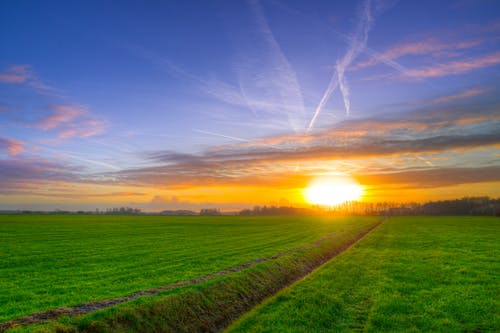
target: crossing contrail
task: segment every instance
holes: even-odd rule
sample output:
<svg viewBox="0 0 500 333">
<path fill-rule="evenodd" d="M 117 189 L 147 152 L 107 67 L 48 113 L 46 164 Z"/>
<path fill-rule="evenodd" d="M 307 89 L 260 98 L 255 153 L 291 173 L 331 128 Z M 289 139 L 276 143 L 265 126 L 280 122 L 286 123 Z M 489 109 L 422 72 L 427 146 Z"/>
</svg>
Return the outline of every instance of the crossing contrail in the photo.
<svg viewBox="0 0 500 333">
<path fill-rule="evenodd" d="M 347 69 L 356 57 L 365 50 L 369 32 L 373 23 L 373 19 L 371 11 L 371 0 L 365 0 L 362 6 L 360 18 L 354 34 L 348 38 L 348 49 L 344 56 L 336 62 L 336 67 L 329 84 L 321 100 L 316 109 L 307 129 L 307 133 L 313 128 L 318 116 L 331 95 L 336 88 L 339 87 L 343 98 L 346 114 L 350 115 L 350 91 L 345 77 L 345 73 Z"/>
</svg>

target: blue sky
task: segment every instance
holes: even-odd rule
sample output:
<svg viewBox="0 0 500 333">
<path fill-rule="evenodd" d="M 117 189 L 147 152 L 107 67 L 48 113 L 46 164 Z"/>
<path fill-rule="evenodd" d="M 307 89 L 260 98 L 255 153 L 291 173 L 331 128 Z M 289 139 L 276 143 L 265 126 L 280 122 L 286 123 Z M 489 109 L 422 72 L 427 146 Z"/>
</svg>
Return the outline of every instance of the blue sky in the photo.
<svg viewBox="0 0 500 333">
<path fill-rule="evenodd" d="M 378 179 L 404 171 L 451 174 L 450 169 L 462 174 L 456 181 L 430 185 L 437 197 L 450 197 L 461 185 L 460 195 L 477 194 L 498 195 L 499 125 L 500 4 L 496 1 L 391 1 L 358 1 L 120 1 L 3 1 L 0 5 L 0 154 L 1 208 L 32 207 L 78 207 L 84 196 L 89 207 L 99 203 L 95 196 L 109 196 L 114 204 L 128 204 L 146 207 L 159 198 L 166 198 L 164 207 L 178 206 L 178 202 L 245 207 L 251 200 L 236 202 L 209 195 L 211 189 L 247 187 L 257 179 L 259 186 L 274 188 L 274 198 L 265 198 L 263 204 L 289 198 L 294 187 L 275 184 L 276 177 L 291 169 L 290 179 L 277 182 L 290 184 L 299 176 L 298 186 L 307 183 L 307 179 L 326 173 L 345 173 L 372 183 L 373 193 L 395 191 L 393 183 L 377 190 Z M 490 177 L 477 179 L 469 175 L 482 171 Z M 178 199 L 178 187 L 191 189 Z M 349 146 L 357 154 L 338 153 Z M 405 186 L 418 188 L 423 179 Z M 411 192 L 409 198 L 427 198 Z"/>
</svg>

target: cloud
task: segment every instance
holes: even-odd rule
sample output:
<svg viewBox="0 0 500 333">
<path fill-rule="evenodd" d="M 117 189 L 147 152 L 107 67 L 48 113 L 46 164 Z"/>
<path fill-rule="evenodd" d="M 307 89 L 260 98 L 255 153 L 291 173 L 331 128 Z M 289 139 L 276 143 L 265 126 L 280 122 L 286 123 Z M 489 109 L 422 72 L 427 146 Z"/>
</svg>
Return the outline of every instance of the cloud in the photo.
<svg viewBox="0 0 500 333">
<path fill-rule="evenodd" d="M 31 184 L 33 190 L 42 182 L 64 182 L 113 185 L 142 186 L 167 189 L 187 187 L 212 186 L 272 186 L 276 188 L 287 188 L 306 184 L 310 173 L 327 168 L 320 166 L 335 162 L 335 171 L 344 163 L 342 170 L 346 172 L 359 172 L 358 162 L 367 166 L 366 159 L 384 159 L 388 161 L 406 155 L 417 157 L 421 154 L 449 154 L 456 157 L 465 151 L 500 146 L 500 119 L 497 106 L 473 107 L 463 104 L 446 107 L 431 106 L 403 114 L 384 114 L 369 118 L 350 119 L 308 135 L 290 134 L 237 142 L 233 144 L 211 147 L 198 154 L 190 154 L 167 151 L 143 152 L 139 155 L 146 165 L 152 166 L 121 170 L 112 165 L 109 172 L 89 173 L 68 164 L 26 159 L 19 161 L 0 160 L 2 185 L 15 190 L 22 183 Z M 463 167 L 476 167 L 485 161 L 469 159 Z M 433 159 L 431 165 L 440 170 L 440 162 Z M 83 161 L 81 157 L 70 155 L 70 161 Z M 379 167 L 371 166 L 361 172 L 367 173 Z"/>
<path fill-rule="evenodd" d="M 96 136 L 104 133 L 107 127 L 107 123 L 102 119 L 95 116 L 84 106 L 64 103 L 66 104 L 55 104 L 50 106 L 48 114 L 34 123 L 30 121 L 29 125 L 40 129 L 44 131 L 58 131 L 56 138 L 47 140 L 45 142 L 57 142 L 77 137 L 82 138 Z M 32 87 L 39 93 L 45 94 L 50 91 L 57 90 L 44 84 L 34 73 L 30 65 L 17 65 L 9 67 L 2 73 L 0 73 L 0 82 L 6 83 L 25 84 Z M 0 104 L 0 113 L 9 111 L 12 109 L 1 103 Z M 53 96 L 61 98 L 62 96 L 49 93 Z M 17 152 L 20 148 L 16 150 L 11 149 L 12 152 Z"/>
<path fill-rule="evenodd" d="M 107 124 L 103 120 L 97 119 L 88 119 L 90 120 L 85 120 L 78 123 L 71 124 L 62 129 L 58 134 L 58 139 L 70 139 L 76 137 L 84 138 L 89 137 L 97 136 L 103 134 L 107 128 Z"/>
<path fill-rule="evenodd" d="M 26 156 L 20 156 L 16 158 L 0 158 L 0 195 L 13 195 L 57 197 L 72 199 L 86 198 L 125 197 L 143 196 L 146 193 L 139 191 L 120 190 L 112 192 L 104 192 L 98 193 L 95 185 L 100 183 L 95 181 L 89 182 L 88 175 L 88 169 L 77 164 L 76 158 L 72 158 L 67 162 L 59 157 L 48 159 L 26 154 Z M 109 190 L 108 186 L 103 190 Z"/>
<path fill-rule="evenodd" d="M 292 65 L 285 54 L 267 21 L 264 10 L 258 1 L 250 1 L 250 10 L 253 20 L 251 33 L 244 38 L 253 42 L 248 42 L 249 52 L 241 52 L 236 62 L 231 66 L 237 79 L 235 83 L 215 77 L 198 75 L 174 63 L 167 58 L 152 51 L 136 45 L 125 45 L 126 49 L 154 64 L 154 65 L 171 75 L 191 83 L 196 90 L 201 91 L 204 95 L 242 110 L 252 112 L 255 120 L 259 121 L 259 130 L 266 126 L 281 130 L 290 128 L 297 133 L 305 130 L 308 116 L 305 109 L 299 78 Z M 216 113 L 208 113 L 209 116 L 218 120 L 235 124 L 234 112 L 225 112 L 219 109 Z M 259 118 L 266 117 L 265 125 Z"/>
<path fill-rule="evenodd" d="M 362 175 L 357 176 L 356 179 L 363 184 L 382 184 L 382 186 L 400 184 L 404 185 L 411 188 L 432 188 L 450 186 L 471 183 L 494 182 L 500 181 L 500 166 L 489 166 L 487 167 L 474 167 L 466 168 L 462 167 L 446 168 L 439 168 L 419 170 L 413 170 Z"/>
<path fill-rule="evenodd" d="M 424 40 L 407 42 L 395 45 L 367 60 L 359 62 L 351 67 L 352 70 L 356 70 L 376 65 L 381 62 L 393 61 L 405 56 L 430 55 L 436 57 L 453 55 L 458 50 L 469 49 L 477 46 L 481 44 L 482 40 L 477 40 L 449 43 L 440 41 L 435 38 L 429 38 Z"/>
<path fill-rule="evenodd" d="M 467 59 L 459 60 L 430 66 L 426 66 L 410 69 L 402 73 L 403 77 L 414 78 L 418 79 L 427 78 L 440 77 L 452 75 L 457 75 L 469 72 L 478 69 L 494 66 L 500 64 L 500 51 L 494 53 Z"/>
<path fill-rule="evenodd" d="M 352 36 L 343 33 L 333 28 L 331 24 L 326 22 L 321 22 L 316 15 L 308 15 L 301 11 L 294 9 L 286 4 L 276 0 L 273 0 L 274 4 L 278 6 L 282 10 L 305 18 L 312 24 L 321 26 L 328 31 L 332 33 L 339 39 L 349 45 L 352 43 Z M 381 53 L 366 45 L 365 45 L 361 52 L 366 54 L 393 68 L 398 71 L 404 71 L 405 67 L 393 60 L 383 58 Z M 380 14 L 389 10 L 397 4 L 399 0 L 377 0 L 374 4 L 374 14 Z M 350 70 L 353 66 L 353 65 L 349 66 Z"/>
<path fill-rule="evenodd" d="M 261 59 L 248 58 L 242 59 L 234 68 L 239 81 L 236 85 L 214 77 L 206 77 L 195 74 L 164 57 L 152 51 L 136 45 L 125 45 L 125 48 L 134 54 L 150 62 L 168 74 L 192 84 L 194 88 L 207 96 L 225 104 L 231 105 L 253 113 L 258 124 L 259 128 L 269 127 L 273 129 L 283 129 L 293 124 L 299 124 L 303 108 L 301 96 L 291 93 L 295 88 L 290 86 L 288 79 L 296 75 L 291 67 L 278 62 L 283 60 L 284 55 L 276 55 L 276 49 L 264 53 L 265 55 L 272 54 L 271 59 Z M 218 109 L 216 113 L 208 113 L 211 118 L 218 118 L 217 122 L 226 122 L 232 125 L 237 123 L 234 119 L 234 112 L 225 112 L 224 109 Z M 266 122 L 262 123 L 257 117 L 263 114 L 267 117 Z M 263 49 L 269 49 L 272 42 L 267 41 L 267 46 L 262 46 Z M 245 119 L 245 125 L 247 125 L 251 119 Z M 281 80 L 285 75 L 287 79 Z M 281 72 L 280 76 L 275 72 Z"/>
<path fill-rule="evenodd" d="M 7 68 L 4 72 L 0 73 L 0 83 L 26 83 L 29 79 L 33 78 L 33 74 L 32 74 L 30 65 L 16 65 Z"/>
<path fill-rule="evenodd" d="M 39 196 L 52 197 L 60 197 L 64 198 L 77 200 L 78 199 L 106 198 L 111 198 L 116 199 L 132 197 L 144 196 L 148 194 L 141 192 L 122 192 L 100 193 L 83 193 L 79 192 L 75 193 L 74 189 L 71 188 L 66 191 L 59 189 L 58 192 L 44 191 L 31 191 L 33 190 L 25 191 L 19 191 L 15 194 L 26 194 Z"/>
<path fill-rule="evenodd" d="M 41 93 L 46 93 L 50 91 L 55 91 L 56 89 L 45 84 L 34 74 L 33 70 L 31 65 L 26 64 L 22 65 L 14 65 L 7 68 L 2 72 L 0 74 L 0 83 L 19 84 L 25 84 L 33 88 Z"/>
<path fill-rule="evenodd" d="M 20 154 L 25 150 L 24 147 L 24 143 L 13 139 L 9 139 L 4 137 L 0 137 L 0 150 L 6 150 L 8 154 L 12 156 L 16 156 Z"/>
<path fill-rule="evenodd" d="M 118 171 L 109 175 L 119 183 L 142 186 L 213 186 L 218 185 L 237 186 L 242 184 L 284 186 L 290 186 L 290 178 L 295 178 L 293 184 L 302 183 L 307 175 L 299 168 L 294 172 L 294 165 L 323 161 L 331 161 L 346 162 L 369 158 L 389 159 L 404 155 L 418 156 L 422 154 L 448 153 L 457 156 L 466 150 L 500 146 L 500 120 L 497 107 L 469 108 L 466 104 L 459 107 L 439 108 L 432 107 L 397 115 L 391 114 L 381 115 L 375 118 L 351 119 L 310 135 L 288 135 L 257 139 L 223 146 L 213 147 L 200 154 L 186 154 L 164 151 L 143 154 L 143 158 L 157 166 Z M 425 163 L 439 168 L 439 164 L 431 163 Z M 470 160 L 472 164 L 482 162 Z M 283 172 L 287 175 L 284 181 Z"/>
<path fill-rule="evenodd" d="M 445 96 L 432 99 L 428 101 L 428 103 L 433 104 L 437 104 L 446 103 L 454 101 L 468 98 L 477 96 L 485 93 L 490 90 L 486 89 L 476 88 L 471 88 L 458 93 Z"/>
<path fill-rule="evenodd" d="M 143 192 L 129 191 L 118 191 L 110 193 L 93 193 L 95 190 L 95 184 L 99 184 L 95 179 L 103 175 L 89 173 L 89 168 L 79 165 L 78 162 L 93 163 L 106 165 L 106 163 L 85 159 L 73 154 L 68 154 L 62 153 L 61 156 L 57 153 L 52 159 L 42 158 L 33 154 L 27 154 L 19 156 L 15 158 L 0 158 L 0 194 L 12 194 L 35 195 L 58 196 L 58 193 L 62 193 L 69 197 L 74 196 L 82 197 L 117 196 L 138 196 Z M 113 171 L 119 168 L 112 167 Z M 54 152 L 56 150 L 48 149 Z"/>
<path fill-rule="evenodd" d="M 137 186 L 149 186 L 166 188 L 210 186 L 272 186 L 276 188 L 299 187 L 307 182 L 308 174 L 300 168 L 293 172 L 293 163 L 302 163 L 314 162 L 317 166 L 323 163 L 319 161 L 352 161 L 357 159 L 376 158 L 387 158 L 410 154 L 433 153 L 459 151 L 500 144 L 500 136 L 499 131 L 485 134 L 457 135 L 443 135 L 418 139 L 402 139 L 365 137 L 345 143 L 325 140 L 313 146 L 299 146 L 294 149 L 271 150 L 263 148 L 259 149 L 229 149 L 225 152 L 207 153 L 199 156 L 195 155 L 157 154 L 149 156 L 159 166 L 125 170 L 114 173 L 109 173 L 115 183 Z M 459 184 L 462 178 L 456 178 Z M 472 181 L 470 176 L 467 181 Z"/>
<path fill-rule="evenodd" d="M 286 114 L 291 128 L 296 132 L 303 132 L 305 127 L 304 121 L 305 117 L 304 101 L 302 96 L 301 87 L 296 73 L 286 56 L 267 22 L 263 8 L 258 1 L 250 1 L 251 8 L 256 20 L 257 26 L 266 45 L 264 58 L 268 63 L 263 65 L 262 62 L 257 63 L 247 60 L 241 64 L 237 70 L 238 72 L 240 92 L 248 106 L 253 110 L 260 108 L 257 102 L 260 96 L 264 96 L 268 95 L 268 102 L 275 104 L 274 108 L 282 109 Z M 272 95 L 266 94 L 266 92 L 273 91 Z"/>
<path fill-rule="evenodd" d="M 413 106 L 426 106 L 438 104 L 445 104 L 453 102 L 465 100 L 478 96 L 493 92 L 494 93 L 499 93 L 494 89 L 482 87 L 476 87 L 474 88 L 470 88 L 457 92 L 447 95 L 431 98 L 425 99 L 411 100 L 399 103 L 395 103 L 386 105 L 383 107 L 390 107 Z"/>
<path fill-rule="evenodd" d="M 51 114 L 37 122 L 36 126 L 44 130 L 49 130 L 57 127 L 63 124 L 68 123 L 78 117 L 87 112 L 86 108 L 81 106 L 71 105 L 56 105 L 52 107 Z"/>
<path fill-rule="evenodd" d="M 35 126 L 44 130 L 57 130 L 58 132 L 57 138 L 61 140 L 70 139 L 76 137 L 90 137 L 99 135 L 104 133 L 107 126 L 105 121 L 96 117 L 89 112 L 86 107 L 77 105 L 62 104 L 52 106 L 50 114 L 36 122 Z"/>
<path fill-rule="evenodd" d="M 42 148 L 38 147 L 38 150 L 42 149 L 49 152 L 54 155 L 63 160 L 77 161 L 85 163 L 87 165 L 92 165 L 98 167 L 115 170 L 120 170 L 120 168 L 113 164 L 97 160 L 89 157 L 84 154 L 80 154 L 75 152 L 70 152 L 53 149 L 46 146 Z"/>
<path fill-rule="evenodd" d="M 19 157 L 14 159 L 0 159 L 0 190 L 0 194 L 14 194 L 21 193 L 28 194 L 50 184 L 61 182 L 78 181 L 79 177 L 78 173 L 81 169 L 73 165 L 68 165 L 53 161 L 49 161 L 44 159 L 25 157 Z"/>
<path fill-rule="evenodd" d="M 473 183 L 498 182 L 500 173 L 493 156 L 490 160 L 461 159 L 465 151 L 476 154 L 488 147 L 493 150 L 500 146 L 500 119 L 496 108 L 472 109 L 454 107 L 450 108 L 432 107 L 397 115 L 387 114 L 365 119 L 351 119 L 309 135 L 289 134 L 210 148 L 198 154 L 177 153 L 169 151 L 143 152 L 141 156 L 144 162 L 153 166 L 94 173 L 90 173 L 71 164 L 32 158 L 0 159 L 0 194 L 31 195 L 75 199 L 123 198 L 138 196 L 147 191 L 107 191 L 103 193 L 96 193 L 92 190 L 96 185 L 137 187 L 160 189 L 169 193 L 189 193 L 192 189 L 229 187 L 246 191 L 269 188 L 277 192 L 306 187 L 312 176 L 325 173 L 345 172 L 354 176 L 363 184 L 381 188 L 430 188 Z M 186 209 L 229 206 L 209 199 L 214 194 L 208 192 L 202 197 L 157 196 L 146 206 L 153 210 L 164 209 Z M 233 204 L 238 207 L 249 206 L 248 202 Z M 242 201 L 227 199 L 222 195 L 215 200 Z M 454 160 L 458 167 L 452 167 Z M 420 158 L 426 165 L 424 169 Z M 447 157 L 443 163 L 441 157 Z M 416 160 L 410 163 L 407 159 Z"/>
</svg>

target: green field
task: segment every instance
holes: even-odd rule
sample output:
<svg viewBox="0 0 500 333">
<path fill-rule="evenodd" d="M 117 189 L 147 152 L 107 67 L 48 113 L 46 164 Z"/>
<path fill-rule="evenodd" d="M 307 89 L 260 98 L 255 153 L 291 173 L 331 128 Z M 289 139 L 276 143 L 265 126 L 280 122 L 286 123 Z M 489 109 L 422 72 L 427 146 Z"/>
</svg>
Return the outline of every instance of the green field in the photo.
<svg viewBox="0 0 500 333">
<path fill-rule="evenodd" d="M 138 290 L 151 288 L 201 276 L 262 257 L 266 257 L 313 241 L 329 233 L 344 230 L 362 230 L 380 218 L 267 217 L 198 217 L 59 215 L 0 215 L 0 322 L 46 309 L 121 296 Z"/>
<path fill-rule="evenodd" d="M 312 274 L 271 298 L 246 315 L 229 329 L 230 332 L 343 332 L 355 331 L 378 332 L 500 332 L 500 219 L 491 217 L 398 217 L 390 219 L 350 249 L 326 264 Z"/>
</svg>

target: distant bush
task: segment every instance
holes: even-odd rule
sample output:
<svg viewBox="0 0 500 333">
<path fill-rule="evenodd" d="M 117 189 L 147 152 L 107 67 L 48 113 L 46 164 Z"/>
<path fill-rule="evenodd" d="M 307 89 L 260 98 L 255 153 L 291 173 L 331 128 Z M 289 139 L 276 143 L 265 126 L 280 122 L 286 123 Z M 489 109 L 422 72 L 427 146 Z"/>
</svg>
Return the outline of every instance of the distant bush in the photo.
<svg viewBox="0 0 500 333">
<path fill-rule="evenodd" d="M 205 208 L 206 209 L 201 209 L 199 215 L 213 216 L 217 215 L 221 215 L 221 213 L 219 209 Z"/>
</svg>

